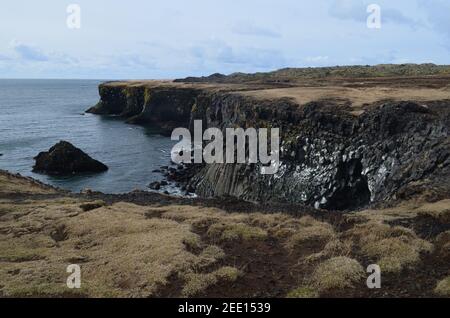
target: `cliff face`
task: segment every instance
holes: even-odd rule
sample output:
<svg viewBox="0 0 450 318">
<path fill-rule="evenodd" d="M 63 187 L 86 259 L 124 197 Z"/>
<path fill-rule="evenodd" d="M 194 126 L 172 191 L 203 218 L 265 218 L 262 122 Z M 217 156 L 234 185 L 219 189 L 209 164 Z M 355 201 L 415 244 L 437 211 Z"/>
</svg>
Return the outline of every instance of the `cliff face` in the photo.
<svg viewBox="0 0 450 318">
<path fill-rule="evenodd" d="M 89 111 L 99 114 L 116 114 L 127 118 L 130 122 L 153 125 L 168 132 L 173 128 L 183 126 L 192 128 L 193 120 L 199 119 L 203 120 L 203 128 L 217 127 L 223 130 L 228 127 L 281 128 L 281 165 L 276 175 L 261 175 L 259 164 L 248 165 L 236 164 L 216 164 L 199 166 L 188 184 L 195 188 L 198 195 L 207 197 L 222 196 L 233 196 L 255 202 L 275 201 L 302 203 L 320 208 L 341 210 L 358 208 L 368 204 L 399 198 L 418 192 L 430 191 L 434 196 L 449 192 L 450 161 L 449 118 L 448 101 L 421 104 L 410 102 L 387 102 L 374 105 L 360 116 L 351 115 L 347 106 L 341 106 L 332 102 L 313 102 L 300 106 L 291 100 L 283 98 L 260 100 L 234 92 L 227 92 L 201 88 L 185 87 L 181 85 L 151 87 L 110 85 L 100 86 L 101 102 Z"/>
<path fill-rule="evenodd" d="M 169 87 L 152 87 L 121 85 L 110 85 L 106 83 L 99 86 L 99 92 L 101 99 L 97 105 L 89 109 L 87 112 L 95 114 L 119 115 L 125 118 L 130 123 L 151 125 L 161 130 L 163 134 L 170 135 L 172 130 L 177 127 L 184 126 L 189 122 L 191 111 L 199 91 L 195 89 L 185 88 L 187 89 L 180 88 L 175 90 Z"/>
<path fill-rule="evenodd" d="M 300 202 L 320 208 L 331 209 L 353 209 L 375 202 L 390 200 L 414 188 L 435 187 L 438 183 L 448 190 L 448 178 L 450 174 L 449 114 L 447 107 L 440 104 L 425 106 L 408 102 L 382 104 L 358 117 L 352 116 L 344 109 L 325 103 L 311 103 L 302 108 L 283 100 L 268 102 L 259 102 L 235 96 L 212 96 L 198 101 L 203 107 L 198 107 L 193 117 L 203 118 L 208 127 L 279 127 L 282 133 L 280 158 L 282 163 L 277 174 L 264 176 L 259 173 L 259 165 L 206 165 L 192 182 L 198 194 L 206 196 L 230 195 L 253 201 L 275 201 Z"/>
</svg>

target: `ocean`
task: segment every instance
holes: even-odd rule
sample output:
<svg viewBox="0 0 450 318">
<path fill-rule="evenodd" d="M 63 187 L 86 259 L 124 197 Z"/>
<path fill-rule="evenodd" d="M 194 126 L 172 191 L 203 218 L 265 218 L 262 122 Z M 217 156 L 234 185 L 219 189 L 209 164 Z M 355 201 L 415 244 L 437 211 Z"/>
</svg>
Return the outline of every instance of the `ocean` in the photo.
<svg viewBox="0 0 450 318">
<path fill-rule="evenodd" d="M 170 151 L 175 142 L 148 127 L 127 124 L 119 117 L 85 114 L 84 111 L 99 101 L 98 84 L 102 82 L 97 80 L 12 80 L 0 79 L 0 155 L 0 169 L 32 177 L 49 184 L 65 189 L 77 192 L 87 188 L 108 193 L 123 193 L 138 189 L 144 190 L 150 182 L 162 180 L 162 174 L 151 172 L 161 166 L 170 164 Z M 67 140 L 94 158 L 106 164 L 110 168 L 106 173 L 59 177 L 33 173 L 34 158 L 40 151 L 46 151 L 60 140 Z"/>
</svg>

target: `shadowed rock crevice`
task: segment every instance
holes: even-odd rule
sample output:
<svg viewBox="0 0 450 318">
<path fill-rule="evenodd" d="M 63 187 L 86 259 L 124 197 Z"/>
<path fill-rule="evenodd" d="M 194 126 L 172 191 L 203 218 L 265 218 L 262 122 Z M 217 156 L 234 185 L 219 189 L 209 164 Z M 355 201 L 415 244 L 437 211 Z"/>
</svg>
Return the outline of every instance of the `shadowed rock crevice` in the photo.
<svg viewBox="0 0 450 318">
<path fill-rule="evenodd" d="M 370 201 L 370 197 L 371 197 L 366 177 L 362 175 L 362 165 L 360 160 L 353 159 L 348 162 L 339 164 L 338 167 L 338 172 L 336 179 L 340 186 L 328 200 L 326 204 L 322 204 L 323 208 L 334 210 L 348 210 L 367 205 Z"/>
</svg>

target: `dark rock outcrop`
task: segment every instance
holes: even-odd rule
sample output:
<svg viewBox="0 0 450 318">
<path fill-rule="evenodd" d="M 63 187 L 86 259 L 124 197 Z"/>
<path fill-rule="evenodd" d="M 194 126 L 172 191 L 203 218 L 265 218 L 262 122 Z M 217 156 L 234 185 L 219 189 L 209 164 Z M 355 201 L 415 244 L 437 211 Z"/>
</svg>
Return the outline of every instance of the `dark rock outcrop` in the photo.
<svg viewBox="0 0 450 318">
<path fill-rule="evenodd" d="M 86 112 L 95 114 L 106 115 L 117 115 L 126 119 L 128 123 L 135 124 L 149 125 L 159 130 L 164 135 L 170 135 L 173 129 L 177 127 L 184 126 L 188 122 L 197 97 L 200 91 L 196 89 L 189 88 L 157 87 L 133 86 L 121 85 L 117 84 L 111 85 L 106 83 L 99 86 L 99 92 L 101 99 L 98 104 L 90 108 Z"/>
<path fill-rule="evenodd" d="M 81 150 L 77 148 L 70 143 L 65 141 L 61 141 L 50 148 L 48 152 L 41 152 L 34 158 L 36 162 L 33 171 L 52 175 L 65 175 L 81 173 L 95 173 L 107 171 L 108 167 L 102 163 L 92 158 Z"/>
<path fill-rule="evenodd" d="M 430 188 L 442 185 L 449 193 L 450 163 L 450 147 L 448 118 L 450 113 L 449 106 L 450 102 L 428 103 L 428 108 L 412 102 L 390 102 L 382 104 L 358 117 L 352 116 L 346 111 L 324 103 L 311 103 L 303 107 L 291 108 L 288 102 L 278 101 L 278 108 L 270 107 L 271 102 L 263 103 L 250 101 L 245 98 L 228 96 L 220 99 L 214 97 L 204 104 L 205 108 L 198 115 L 208 127 L 264 127 L 281 127 L 281 140 L 280 167 L 276 175 L 260 175 L 260 165 L 225 165 L 219 164 L 205 165 L 188 184 L 196 188 L 196 193 L 202 196 L 211 197 L 230 195 L 253 202 L 275 201 L 302 203 L 320 208 L 335 210 L 356 209 L 370 204 L 394 200 L 397 193 L 416 183 L 428 184 Z"/>
<path fill-rule="evenodd" d="M 160 190 L 161 188 L 161 183 L 157 181 L 150 183 L 148 187 L 153 190 Z"/>
</svg>

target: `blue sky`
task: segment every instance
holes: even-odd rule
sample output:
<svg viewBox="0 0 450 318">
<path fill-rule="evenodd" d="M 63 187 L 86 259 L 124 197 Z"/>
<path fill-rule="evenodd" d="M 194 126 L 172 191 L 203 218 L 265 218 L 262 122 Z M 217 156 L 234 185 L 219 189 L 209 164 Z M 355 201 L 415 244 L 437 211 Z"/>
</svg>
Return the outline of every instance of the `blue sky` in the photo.
<svg viewBox="0 0 450 318">
<path fill-rule="evenodd" d="M 423 63 L 450 64 L 450 0 L 323 0 L 319 1 L 299 0 L 126 0 L 38 0 L 2 0 L 0 14 L 0 78 L 85 78 L 108 79 L 171 78 L 193 75 L 206 75 L 216 72 L 226 73 L 266 71 L 286 67 L 322 66 L 391 63 Z M 382 29 L 370 29 L 366 27 L 367 5 L 376 3 L 381 7 Z M 65 23 L 68 15 L 66 11 L 68 4 L 78 4 L 81 9 L 81 29 L 69 29 Z"/>
</svg>

